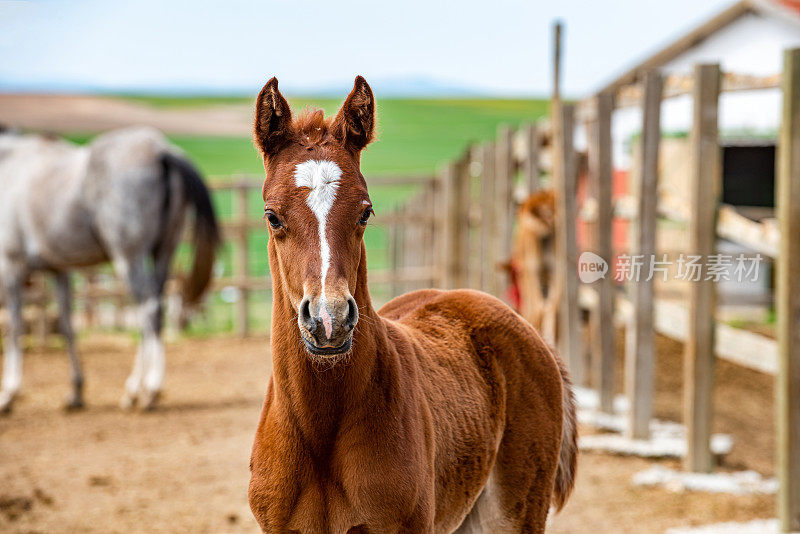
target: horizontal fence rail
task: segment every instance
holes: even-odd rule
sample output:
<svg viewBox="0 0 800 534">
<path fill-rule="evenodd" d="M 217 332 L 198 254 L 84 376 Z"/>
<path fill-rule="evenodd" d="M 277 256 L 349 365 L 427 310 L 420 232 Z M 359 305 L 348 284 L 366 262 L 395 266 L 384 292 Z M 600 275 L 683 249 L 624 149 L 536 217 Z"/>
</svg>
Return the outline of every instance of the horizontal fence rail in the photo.
<svg viewBox="0 0 800 534">
<path fill-rule="evenodd" d="M 369 231 L 377 234 L 368 245 L 368 254 L 377 258 L 376 264 L 370 264 L 369 279 L 374 299 L 378 304 L 407 291 L 429 287 L 471 287 L 485 290 L 503 298 L 508 287 L 507 266 L 510 259 L 510 246 L 516 202 L 549 166 L 545 150 L 547 126 L 544 122 L 539 128 L 531 124 L 516 131 L 504 126 L 499 130 L 497 140 L 468 148 L 455 163 L 443 166 L 436 175 L 401 175 L 369 176 L 366 180 L 374 196 L 383 188 L 398 189 L 399 200 L 388 210 L 381 210 L 371 219 Z M 266 228 L 260 212 L 263 176 L 254 175 L 209 175 L 206 180 L 219 211 L 218 217 L 223 239 L 216 271 L 206 302 L 223 299 L 231 306 L 232 330 L 242 336 L 249 334 L 253 318 L 252 302 L 254 294 L 267 294 L 258 301 L 267 306 L 272 286 L 266 266 Z M 80 269 L 74 281 L 76 324 L 81 327 L 134 328 L 136 324 L 127 289 L 107 267 Z M 43 341 L 48 332 L 55 332 L 56 317 L 50 289 L 43 276 L 35 275 L 26 296 L 26 316 L 30 331 Z M 170 306 L 180 302 L 181 275 L 175 268 L 166 288 L 168 307 L 167 318 L 175 330 L 179 316 L 169 312 Z M 187 260 L 188 243 L 191 229 L 187 228 L 185 238 L 179 249 L 179 260 Z M 0 310 L 0 324 L 5 321 L 4 311 Z M 254 248 L 254 241 L 258 235 L 259 245 Z M 253 273 L 254 263 L 260 267 Z"/>
</svg>

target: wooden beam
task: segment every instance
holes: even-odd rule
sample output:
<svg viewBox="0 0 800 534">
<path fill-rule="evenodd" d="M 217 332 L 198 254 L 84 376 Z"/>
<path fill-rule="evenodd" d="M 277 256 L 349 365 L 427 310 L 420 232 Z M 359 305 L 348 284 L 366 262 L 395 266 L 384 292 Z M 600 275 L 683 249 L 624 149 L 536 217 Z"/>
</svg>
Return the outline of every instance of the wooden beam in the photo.
<svg viewBox="0 0 800 534">
<path fill-rule="evenodd" d="M 699 43 L 718 30 L 724 27 L 752 10 L 751 2 L 747 0 L 740 0 L 715 16 L 692 30 L 680 38 L 638 64 L 602 88 L 602 91 L 615 91 L 623 86 L 637 82 L 643 73 L 657 69 Z"/>
<path fill-rule="evenodd" d="M 653 409 L 654 374 L 655 364 L 654 297 L 654 282 L 648 269 L 656 255 L 656 225 L 658 214 L 658 162 L 660 139 L 660 114 L 663 79 L 657 71 L 646 74 L 643 82 L 645 95 L 643 106 L 643 118 L 640 145 L 639 209 L 632 255 L 640 255 L 644 258 L 645 270 L 641 278 L 633 283 L 631 294 L 634 311 L 630 334 L 627 339 L 626 354 L 626 392 L 630 401 L 629 426 L 630 436 L 635 439 L 649 439 L 649 425 Z"/>
<path fill-rule="evenodd" d="M 556 271 L 562 278 L 559 303 L 558 342 L 559 352 L 568 363 L 574 384 L 582 384 L 584 379 L 582 352 L 580 344 L 582 327 L 578 299 L 576 224 L 577 212 L 576 208 L 577 176 L 576 159 L 573 141 L 574 133 L 574 105 L 560 105 L 561 115 L 559 120 L 561 136 L 557 143 L 558 151 L 557 155 L 559 172 L 555 177 L 556 209 Z"/>
<path fill-rule="evenodd" d="M 237 189 L 243 186 L 261 191 L 264 179 L 263 175 L 240 175 L 233 179 L 228 175 L 209 175 L 207 178 L 209 190 L 224 190 Z M 438 177 L 431 175 L 371 175 L 364 177 L 368 187 L 396 186 L 401 185 L 423 185 L 431 181 L 435 181 Z"/>
<path fill-rule="evenodd" d="M 459 249 L 460 256 L 457 287 L 465 288 L 470 287 L 470 278 L 469 280 L 471 266 L 470 255 L 470 239 L 472 234 L 470 222 L 470 212 L 472 200 L 471 187 L 472 181 L 470 167 L 472 148 L 467 146 L 462 157 L 459 161 L 458 168 L 459 175 L 458 179 L 459 197 L 458 207 L 459 211 L 458 215 L 459 235 L 460 242 Z"/>
<path fill-rule="evenodd" d="M 753 91 L 776 88 L 780 87 L 781 78 L 780 74 L 765 76 L 756 76 L 729 72 L 723 73 L 720 92 L 732 92 Z M 663 99 L 670 99 L 692 93 L 694 81 L 691 75 L 687 76 L 675 74 L 669 76 L 665 79 Z M 640 105 L 642 96 L 641 88 L 635 85 L 621 88 L 617 95 L 617 108 L 636 106 Z"/>
<path fill-rule="evenodd" d="M 400 270 L 401 252 L 400 253 L 402 243 L 401 232 L 403 228 L 400 223 L 392 223 L 388 229 L 388 246 L 389 268 L 392 273 L 396 273 Z M 399 295 L 399 291 L 398 280 L 393 277 L 390 282 L 389 287 L 389 297 L 393 298 Z M 393 215 L 397 216 L 402 214 L 401 207 L 396 203 L 393 210 Z"/>
<path fill-rule="evenodd" d="M 422 251 L 421 264 L 427 268 L 433 274 L 426 283 L 434 287 L 439 283 L 436 277 L 436 259 L 437 255 L 436 244 L 436 239 L 437 231 L 440 225 L 436 221 L 432 220 L 422 226 Z M 436 212 L 439 208 L 437 201 L 437 191 L 439 187 L 438 183 L 434 181 L 430 181 L 423 186 L 421 194 L 422 195 L 421 212 L 425 214 Z"/>
<path fill-rule="evenodd" d="M 779 478 L 778 513 L 782 532 L 800 531 L 800 242 L 797 237 L 800 232 L 800 48 L 784 52 L 782 121 L 779 138 L 777 170 L 776 200 L 781 239 L 777 270 L 777 284 L 776 289 L 779 354 L 779 370 L 776 382 L 778 463 L 776 470 Z"/>
<path fill-rule="evenodd" d="M 539 138 L 537 124 L 532 122 L 527 125 L 524 129 L 525 155 L 523 162 L 523 178 L 525 182 L 527 194 L 531 194 L 540 188 L 540 167 L 539 163 L 540 151 L 540 140 Z"/>
<path fill-rule="evenodd" d="M 459 165 L 455 162 L 450 162 L 442 169 L 441 178 L 445 215 L 442 229 L 443 279 L 443 288 L 448 289 L 458 288 L 460 249 L 461 240 L 459 234 L 459 214 L 460 190 L 458 186 L 459 174 Z"/>
<path fill-rule="evenodd" d="M 495 198 L 494 216 L 496 228 L 495 253 L 497 262 L 502 263 L 510 261 L 512 240 L 513 224 L 516 215 L 513 204 L 513 193 L 515 169 L 512 150 L 513 130 L 507 125 L 499 125 L 495 153 L 494 200 Z M 507 301 L 506 291 L 510 283 L 509 276 L 495 264 L 494 269 L 494 276 L 498 278 L 499 282 L 495 296 Z"/>
<path fill-rule="evenodd" d="M 495 148 L 493 144 L 487 143 L 480 148 L 481 175 L 481 281 L 481 289 L 496 296 L 499 286 L 498 281 L 496 249 L 494 245 L 497 239 L 494 211 L 495 204 L 494 200 L 495 176 Z"/>
<path fill-rule="evenodd" d="M 716 220 L 721 191 L 721 152 L 718 139 L 718 103 L 720 84 L 720 74 L 719 65 L 696 65 L 693 101 L 693 123 L 691 135 L 692 153 L 692 173 L 690 180 L 689 254 L 701 256 L 703 262 L 715 251 L 716 233 Z M 710 472 L 713 468 L 713 458 L 709 446 L 713 414 L 714 336 L 714 317 L 716 301 L 716 290 L 714 281 L 701 279 L 690 283 L 689 290 L 690 306 L 689 336 L 685 345 L 684 384 L 684 419 L 687 429 L 687 455 L 684 460 L 684 469 L 697 472 Z"/>
<path fill-rule="evenodd" d="M 553 73 L 552 99 L 555 101 L 560 101 L 561 85 L 561 59 L 563 24 L 561 21 L 556 21 L 553 26 L 553 61 L 552 65 Z"/>
<path fill-rule="evenodd" d="M 592 144 L 589 151 L 590 157 L 590 177 L 596 197 L 597 215 L 594 231 L 594 253 L 613 265 L 612 223 L 613 219 L 612 119 L 613 107 L 613 94 L 603 93 L 596 96 L 597 114 L 596 119 L 592 124 L 594 131 L 590 137 Z M 594 368 L 593 375 L 599 392 L 600 410 L 607 413 L 612 413 L 615 393 L 614 379 L 616 355 L 614 317 L 615 287 L 613 273 L 609 271 L 604 278 L 597 280 L 596 285 L 599 300 L 592 329 L 593 343 L 596 353 L 592 360 Z"/>
<path fill-rule="evenodd" d="M 243 280 L 248 277 L 248 237 L 249 233 L 245 224 L 248 220 L 247 201 L 248 192 L 251 188 L 247 185 L 241 185 L 234 191 L 235 199 L 234 214 L 235 220 L 242 224 L 240 231 L 234 238 L 235 261 L 234 266 L 234 276 Z M 249 332 L 249 290 L 245 287 L 240 287 L 238 299 L 235 303 L 234 319 L 236 332 L 240 337 L 246 337 Z"/>
<path fill-rule="evenodd" d="M 778 364 L 778 349 L 776 341 L 765 336 L 719 322 L 715 326 L 715 353 L 717 357 L 743 367 L 767 374 L 776 375 Z M 677 302 L 656 298 L 654 307 L 655 311 L 654 329 L 657 333 L 684 343 L 688 337 L 689 314 L 686 306 Z M 627 326 L 631 323 L 634 312 L 632 304 L 620 294 L 617 299 L 615 319 L 617 326 Z M 582 285 L 579 292 L 579 300 L 583 308 L 592 310 L 596 309 L 598 300 L 597 294 L 590 286 Z"/>
</svg>

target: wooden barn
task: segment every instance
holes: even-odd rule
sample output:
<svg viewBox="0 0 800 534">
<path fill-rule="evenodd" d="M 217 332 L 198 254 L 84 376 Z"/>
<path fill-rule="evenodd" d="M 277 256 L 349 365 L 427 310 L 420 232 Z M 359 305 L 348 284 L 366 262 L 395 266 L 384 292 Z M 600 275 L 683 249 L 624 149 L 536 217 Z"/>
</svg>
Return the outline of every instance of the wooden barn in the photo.
<svg viewBox="0 0 800 534">
<path fill-rule="evenodd" d="M 621 101 L 647 71 L 659 70 L 668 82 L 664 93 L 681 92 L 681 79 L 691 77 L 693 66 L 699 63 L 718 63 L 723 72 L 736 73 L 736 79 L 725 80 L 728 84 L 739 88 L 719 95 L 719 127 L 723 169 L 722 202 L 736 207 L 738 212 L 757 221 L 773 217 L 775 202 L 775 150 L 781 111 L 781 93 L 777 83 L 782 67 L 782 50 L 800 46 L 800 0 L 741 0 L 640 61 L 600 88 L 598 92 L 616 93 Z M 687 203 L 689 168 L 691 160 L 689 137 L 692 121 L 692 96 L 686 91 L 664 101 L 661 106 L 661 126 L 662 136 L 659 160 L 659 195 L 670 199 L 673 204 Z M 618 101 L 613 117 L 613 163 L 615 171 L 615 197 L 631 193 L 638 164 L 636 155 L 643 114 L 639 105 L 628 106 Z M 757 283 L 722 284 L 721 301 L 733 304 L 740 302 L 756 303 L 768 300 L 771 272 L 767 264 Z M 684 229 L 660 227 L 658 239 L 666 250 L 680 250 L 686 238 Z M 620 250 L 626 250 L 628 234 L 625 229 L 615 228 L 615 246 Z M 747 252 L 743 247 L 722 240 L 719 244 L 720 251 L 729 254 Z M 579 146 L 586 141 L 578 138 Z"/>
</svg>

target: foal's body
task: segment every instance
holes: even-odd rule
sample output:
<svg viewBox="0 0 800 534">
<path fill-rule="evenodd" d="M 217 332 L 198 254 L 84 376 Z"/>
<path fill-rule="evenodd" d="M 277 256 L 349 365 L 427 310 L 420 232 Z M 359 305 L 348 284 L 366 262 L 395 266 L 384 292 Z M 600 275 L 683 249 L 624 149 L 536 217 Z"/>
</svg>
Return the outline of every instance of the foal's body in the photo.
<svg viewBox="0 0 800 534">
<path fill-rule="evenodd" d="M 251 498 L 263 503 L 254 510 L 266 532 L 345 533 L 356 526 L 355 532 L 453 533 L 476 505 L 462 532 L 542 532 L 554 486 L 562 433 L 562 381 L 557 362 L 535 331 L 500 301 L 479 292 L 424 290 L 400 296 L 377 313 L 366 305 L 362 310 L 349 363 L 323 373 L 316 369 L 293 338 L 273 342 L 274 370 L 253 452 Z M 365 289 L 356 293 L 356 301 L 369 303 Z"/>
<path fill-rule="evenodd" d="M 371 137 L 374 103 L 370 89 L 361 78 L 333 123 L 305 116 L 295 125 L 273 78 L 260 94 L 257 109 L 256 139 L 265 157 L 267 176 L 263 192 L 270 229 L 269 255 L 273 278 L 272 352 L 273 370 L 251 457 L 250 506 L 263 531 L 272 533 L 333 534 L 360 533 L 543 532 L 551 501 L 560 508 L 572 488 L 575 465 L 574 407 L 568 379 L 558 360 L 530 325 L 499 300 L 480 292 L 425 290 L 398 297 L 376 313 L 369 297 L 363 230 L 370 210 L 365 185 L 357 167 L 357 154 Z M 305 181 L 303 171 L 310 165 L 320 169 L 319 181 Z M 329 198 L 327 209 L 320 208 L 319 198 Z M 340 171 L 327 176 L 331 164 Z"/>
</svg>

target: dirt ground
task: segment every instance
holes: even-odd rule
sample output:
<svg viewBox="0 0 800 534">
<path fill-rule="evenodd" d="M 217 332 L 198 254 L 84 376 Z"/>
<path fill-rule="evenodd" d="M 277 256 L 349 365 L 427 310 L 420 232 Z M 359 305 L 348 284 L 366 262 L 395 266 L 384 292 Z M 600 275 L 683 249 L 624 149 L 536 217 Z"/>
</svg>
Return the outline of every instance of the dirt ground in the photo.
<svg viewBox="0 0 800 534">
<path fill-rule="evenodd" d="M 93 95 L 23 94 L 0 94 L 0 123 L 33 130 L 54 132 L 101 131 L 131 125 L 148 125 L 173 134 L 240 136 L 248 137 L 252 130 L 252 106 L 233 104 L 181 109 L 161 109 L 135 102 Z"/>
<path fill-rule="evenodd" d="M 91 334 L 80 341 L 87 374 L 87 410 L 66 415 L 58 406 L 67 389 L 67 364 L 65 355 L 57 348 L 29 351 L 26 361 L 25 394 L 10 417 L 0 419 L 0 532 L 18 533 L 115 532 L 258 532 L 246 501 L 249 453 L 270 368 L 267 338 L 218 338 L 185 340 L 168 345 L 168 380 L 162 408 L 152 413 L 124 413 L 116 405 L 132 361 L 135 341 L 128 336 Z M 633 474 L 653 464 L 644 460 L 586 453 L 580 457 L 576 490 L 565 509 L 553 519 L 550 533 L 659 533 L 671 526 L 771 517 L 774 507 L 774 497 L 736 497 L 706 494 L 679 494 L 657 489 L 634 488 L 629 482 Z M 717 430 L 734 434 L 737 443 L 721 469 L 752 468 L 771 475 L 773 458 L 772 413 L 772 379 L 722 362 L 718 366 Z M 657 415 L 663 418 L 680 418 L 680 344 L 660 338 L 659 349 Z"/>
</svg>

